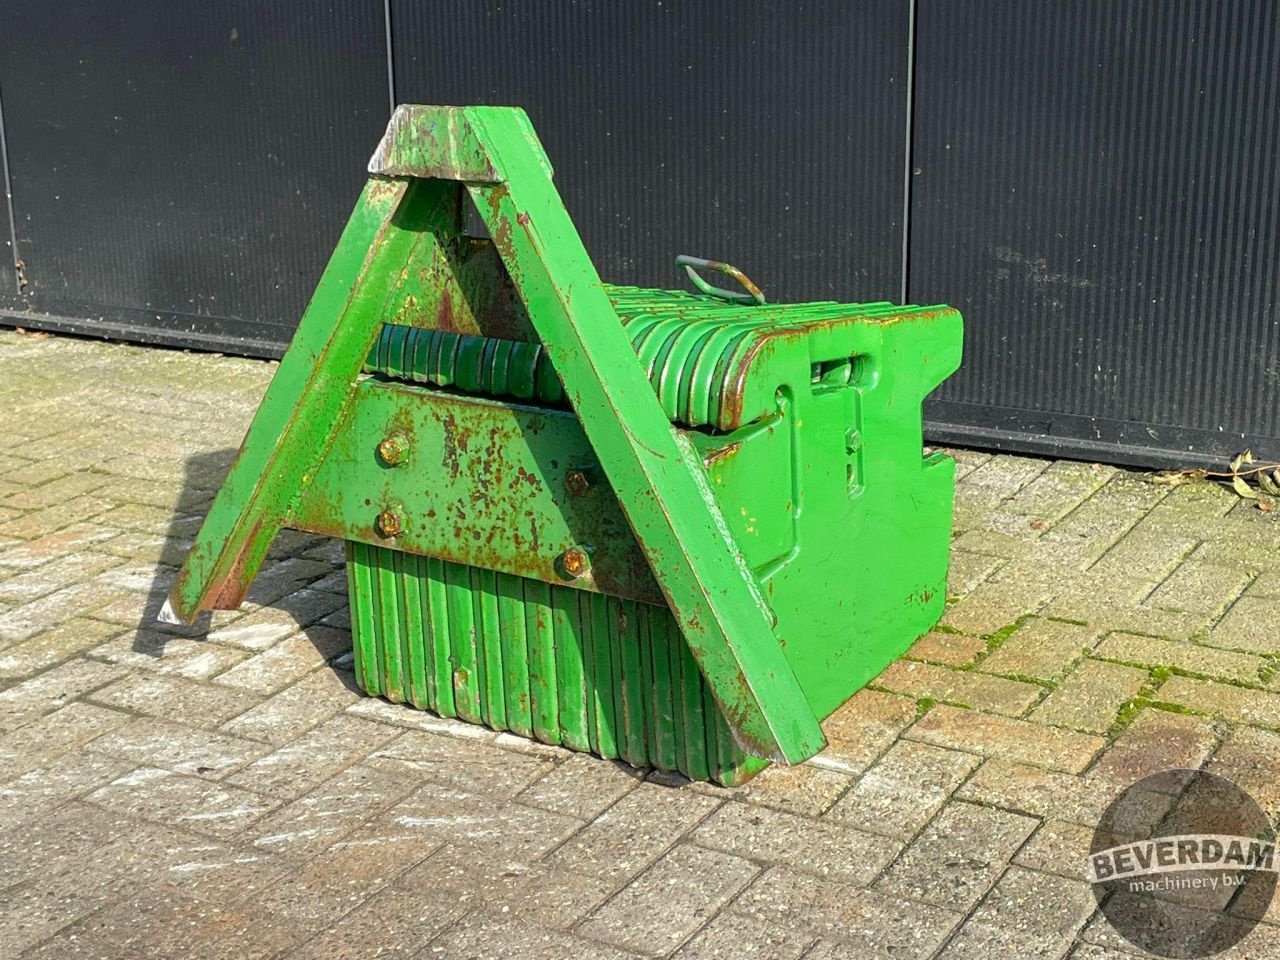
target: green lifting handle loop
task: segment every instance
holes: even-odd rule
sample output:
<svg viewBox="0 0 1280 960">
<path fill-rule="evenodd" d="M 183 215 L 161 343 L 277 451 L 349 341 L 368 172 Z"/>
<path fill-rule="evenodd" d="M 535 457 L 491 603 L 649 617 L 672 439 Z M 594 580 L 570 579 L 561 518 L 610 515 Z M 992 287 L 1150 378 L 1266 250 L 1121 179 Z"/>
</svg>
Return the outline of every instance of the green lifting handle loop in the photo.
<svg viewBox="0 0 1280 960">
<path fill-rule="evenodd" d="M 766 302 L 765 296 L 758 286 L 738 268 L 728 263 L 685 255 L 678 255 L 675 259 L 676 266 L 683 266 L 690 281 L 701 293 L 735 303 L 752 303 L 763 306 Z M 699 268 L 724 274 L 733 278 L 743 287 L 745 292 L 728 290 L 711 285 L 696 272 Z"/>
</svg>

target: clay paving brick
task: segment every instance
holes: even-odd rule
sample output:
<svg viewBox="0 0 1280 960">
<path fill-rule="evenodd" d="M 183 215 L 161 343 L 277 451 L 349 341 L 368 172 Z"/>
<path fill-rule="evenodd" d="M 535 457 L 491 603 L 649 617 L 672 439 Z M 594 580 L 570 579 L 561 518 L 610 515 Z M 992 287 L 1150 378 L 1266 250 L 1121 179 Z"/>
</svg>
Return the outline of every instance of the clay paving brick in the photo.
<svg viewBox="0 0 1280 960">
<path fill-rule="evenodd" d="M 1040 678 L 1050 680 L 1062 675 L 1088 650 L 1096 644 L 1100 632 L 1087 626 L 1039 618 L 1034 618 L 1022 624 L 993 651 L 979 662 L 978 669 L 984 672 Z"/>
<path fill-rule="evenodd" d="M 1095 910 L 1096 903 L 1090 887 L 1084 882 L 1037 872 L 1014 866 L 1005 873 L 983 902 L 966 921 L 948 945 L 945 956 L 958 960 L 983 960 L 998 955 L 1056 958 L 1068 949 L 1076 933 Z"/>
<path fill-rule="evenodd" d="M 110 500 L 92 496 L 79 496 L 55 505 L 23 513 L 15 519 L 0 524 L 0 534 L 27 539 L 39 539 L 55 533 L 70 525 L 91 519 L 109 526 L 116 526 L 108 516 L 114 504 Z"/>
<path fill-rule="evenodd" d="M 344 770 L 300 797 L 280 807 L 246 829 L 238 838 L 264 854 L 276 854 L 295 859 L 306 859 L 322 851 L 366 822 L 402 800 L 422 786 L 415 778 L 399 777 L 357 764 Z"/>
<path fill-rule="evenodd" d="M 243 651 L 193 638 L 176 635 L 153 629 L 147 629 L 123 634 L 91 650 L 89 655 L 107 662 L 195 679 L 206 679 L 216 676 L 247 657 Z"/>
<path fill-rule="evenodd" d="M 273 564 L 266 564 L 251 586 L 246 597 L 248 603 L 254 605 L 274 605 L 283 599 L 309 586 L 311 582 L 332 572 L 333 567 L 330 563 L 301 557 L 289 557 Z M 317 592 L 315 602 L 333 608 L 337 599 L 332 594 Z M 307 625 L 311 620 L 310 615 L 301 617 L 300 627 Z M 299 611 L 290 611 L 298 623 Z"/>
<path fill-rule="evenodd" d="M 1110 478 L 1113 472 L 1108 468 L 1099 469 L 1094 465 L 1065 461 L 1058 461 L 1051 464 L 1037 477 L 1002 504 L 1002 510 L 1013 514 L 1053 521 L 1069 513 L 1090 496 Z"/>
<path fill-rule="evenodd" d="M 116 779 L 88 795 L 87 800 L 108 809 L 219 837 L 235 834 L 279 805 L 280 801 L 236 787 L 153 767 L 143 767 Z"/>
<path fill-rule="evenodd" d="M 385 848 L 388 857 L 401 844 L 425 846 L 434 849 L 445 843 L 499 848 L 513 859 L 522 861 L 534 859 L 563 844 L 570 837 L 579 838 L 584 825 L 582 821 L 517 803 L 428 784 L 370 820 L 341 842 L 349 845 Z M 660 851 L 634 850 L 632 857 L 656 856 Z M 612 861 L 609 866 L 616 871 L 622 868 Z"/>
<path fill-rule="evenodd" d="M 426 957 L 483 958 L 487 960 L 588 960 L 631 960 L 635 955 L 611 946 L 569 934 L 549 930 L 510 916 L 477 912 L 463 918 L 436 938 L 420 955 Z"/>
<path fill-rule="evenodd" d="M 1174 676 L 1161 685 L 1156 694 L 1158 699 L 1202 712 L 1219 715 L 1246 723 L 1280 728 L 1280 695 L 1211 681 Z"/>
<path fill-rule="evenodd" d="M 1244 596 L 1237 600 L 1220 622 L 1211 629 L 1205 642 L 1210 645 L 1268 655 L 1280 653 L 1280 600 L 1248 596 Z"/>
<path fill-rule="evenodd" d="M 396 886 L 409 891 L 431 891 L 433 896 L 451 903 L 468 912 L 480 910 L 530 919 L 542 926 L 568 930 L 617 891 L 612 885 L 587 873 L 565 870 L 538 861 L 512 855 L 500 845 L 481 847 L 462 841 L 457 843 L 447 843 L 397 880 Z"/>
<path fill-rule="evenodd" d="M 90 699 L 103 705 L 156 717 L 185 725 L 214 727 L 250 709 L 259 699 L 251 694 L 178 677 L 159 674 L 133 673 L 93 692 Z"/>
<path fill-rule="evenodd" d="M 676 791 L 649 784 L 643 784 L 627 794 L 551 855 L 547 863 L 568 870 L 579 870 L 619 884 L 637 873 L 719 806 L 719 800 L 689 791 Z"/>
<path fill-rule="evenodd" d="M 1030 718 L 1037 722 L 1067 727 L 1091 733 L 1104 734 L 1114 723 L 1118 712 L 1125 703 L 1136 696 L 1149 679 L 1148 670 L 1096 660 L 1085 660 L 1077 666 L 1045 700 L 1032 711 Z"/>
<path fill-rule="evenodd" d="M 902 660 L 892 664 L 875 679 L 875 685 L 894 692 L 907 694 L 915 697 L 956 702 L 972 707 L 1015 716 L 1021 714 L 1041 697 L 1044 689 L 1034 684 L 968 671 L 960 671 L 941 666 Z"/>
<path fill-rule="evenodd" d="M 221 729 L 232 735 L 279 744 L 287 743 L 361 699 L 362 695 L 354 687 L 354 681 L 350 674 L 329 669 L 323 669 L 309 674 L 297 683 L 266 699 L 248 711 L 224 724 Z"/>
<path fill-rule="evenodd" d="M 955 789 L 980 763 L 979 757 L 911 741 L 898 741 L 877 763 L 867 770 L 829 812 L 828 819 L 841 821 L 868 832 L 906 839 L 915 834 L 937 811 Z"/>
<path fill-rule="evenodd" d="M 589 937 L 618 945 L 636 952 L 659 956 L 667 954 L 691 935 L 730 898 L 755 876 L 759 869 L 747 860 L 685 844 L 673 848 L 601 908 L 594 912 L 578 929 Z"/>
<path fill-rule="evenodd" d="M 264 794 L 289 799 L 299 796 L 324 781 L 343 768 L 363 758 L 398 734 L 395 729 L 349 716 L 337 716 L 327 721 L 288 744 L 270 752 L 228 777 L 227 782 Z"/>
<path fill-rule="evenodd" d="M 1251 727 L 1237 727 L 1231 731 L 1213 757 L 1207 769 L 1234 782 L 1250 794 L 1268 814 L 1273 816 L 1280 811 L 1280 734 Z"/>
<path fill-rule="evenodd" d="M 862 771 L 881 754 L 915 718 L 917 707 L 912 698 L 863 688 L 822 722 L 822 729 L 829 742 L 829 747 L 810 762 L 850 774 Z"/>
<path fill-rule="evenodd" d="M 771 807 L 788 812 L 813 817 L 822 815 L 850 785 L 852 778 L 849 774 L 807 763 L 789 767 L 776 764 L 772 765 L 753 778 L 741 791 L 741 795 L 749 802 Z"/>
<path fill-rule="evenodd" d="M 1246 590 L 1247 596 L 1261 598 L 1280 599 L 1280 569 L 1267 569 L 1261 571 Z"/>
<path fill-rule="evenodd" d="M 957 910 L 966 910 L 983 895 L 1021 845 L 1039 824 L 1032 818 L 962 802 L 951 802 L 925 829 L 876 885 L 876 890 Z"/>
<path fill-rule="evenodd" d="M 1052 590 L 1044 586 L 1030 585 L 1024 587 L 1013 583 L 999 583 L 988 580 L 947 608 L 941 622 L 945 626 L 967 634 L 989 635 L 1009 626 L 1025 615 L 1037 613 L 1052 596 Z"/>
<path fill-rule="evenodd" d="M 1102 738 L 1085 734 L 1073 733 L 1028 722 L 944 705 L 933 707 L 904 734 L 909 738 L 952 749 L 964 750 L 986 756 L 995 756 L 1071 772 L 1079 772 L 1085 768 L 1105 742 Z"/>
<path fill-rule="evenodd" d="M 270 604 L 272 609 L 290 614 L 296 622 L 306 627 L 313 626 L 345 606 L 347 597 L 346 576 L 345 566 L 341 566 L 325 576 L 322 580 L 310 582 L 305 587 L 287 594 Z M 319 563 L 299 559 L 299 563 L 307 563 L 310 572 L 332 569 L 332 564 L 326 561 Z M 341 578 L 342 590 L 322 590 L 317 587 L 322 581 Z M 338 546 L 340 560 L 342 547 L 338 541 L 326 541 Z M 350 647 L 349 629 L 346 644 Z M 253 613 L 252 608 L 248 608 L 248 612 Z"/>
<path fill-rule="evenodd" d="M 978 552 L 969 552 L 958 549 L 953 549 L 948 567 L 947 590 L 949 596 L 958 596 L 968 593 L 984 581 L 1001 566 L 1004 561 L 1001 556 L 994 557 Z"/>
<path fill-rule="evenodd" d="M 552 760 L 505 751 L 492 744 L 467 740 L 414 730 L 397 731 L 389 727 L 390 732 L 399 732 L 395 739 L 370 753 L 366 761 L 368 765 L 404 773 L 413 773 L 427 780 L 461 790 L 485 793 L 506 798 L 513 796 L 551 770 Z"/>
<path fill-rule="evenodd" d="M 1220 530 L 1216 527 L 1211 531 L 1204 531 L 1207 540 L 1194 551 L 1189 559 L 1227 566 L 1235 566 L 1246 570 L 1252 575 L 1258 574 L 1274 564 L 1274 544 L 1254 538 L 1252 530 L 1231 525 L 1222 520 Z"/>
<path fill-rule="evenodd" d="M 952 540 L 952 563 L 958 557 L 966 558 L 963 562 L 969 562 L 968 558 L 981 556 L 990 558 L 994 561 L 988 573 L 1000 566 L 1002 562 L 1026 553 L 1032 548 L 1032 541 L 1025 537 L 1017 537 L 980 527 L 971 529 L 957 521 L 954 525 L 957 531 L 965 530 Z M 971 583 L 967 589 L 971 589 L 977 583 Z"/>
<path fill-rule="evenodd" d="M 65 751 L 78 747 L 95 738 L 127 723 L 130 719 L 126 714 L 89 704 L 73 702 L 0 737 L 0 778 L 15 777 L 47 763 Z"/>
<path fill-rule="evenodd" d="M 89 616 L 99 607 L 118 598 L 121 593 L 120 589 L 95 581 L 88 581 L 74 584 L 35 600 L 12 608 L 0 615 L 0 641 L 6 644 L 28 639 L 71 618 Z"/>
<path fill-rule="evenodd" d="M 110 815 L 110 839 L 95 851 L 91 868 L 102 873 L 111 889 L 157 889 L 181 892 L 207 902 L 229 907 L 244 901 L 252 894 L 268 886 L 294 866 L 287 859 L 245 846 L 236 839 L 226 840 L 113 811 Z M 101 821 L 104 813 L 100 807 L 83 804 Z"/>
<path fill-rule="evenodd" d="M 1093 828 L 1063 820 L 1047 819 L 1018 852 L 1013 863 L 1039 871 L 1082 881 L 1086 879 L 1086 864 L 1093 840 Z"/>
<path fill-rule="evenodd" d="M 1210 622 L 1210 617 L 1206 614 L 1171 611 L 1143 605 L 1131 599 L 1127 600 L 1112 598 L 1091 586 L 1076 595 L 1061 595 L 1045 608 L 1045 615 L 1084 621 L 1101 632 L 1120 631 L 1157 636 L 1173 640 L 1186 640 L 1202 634 Z M 1145 592 L 1149 585 L 1139 583 L 1140 592 Z"/>
<path fill-rule="evenodd" d="M 967 505 L 982 505 L 993 507 L 1012 497 L 1048 469 L 1050 465 L 1047 461 L 1026 457 L 1003 456 L 992 458 L 974 470 L 955 486 L 957 500 Z"/>
<path fill-rule="evenodd" d="M 1124 633 L 1114 633 L 1107 636 L 1097 648 L 1096 655 L 1101 658 L 1149 666 L 1164 666 L 1226 679 L 1258 683 L 1260 671 L 1269 663 L 1261 657 L 1211 648 L 1188 642 L 1174 642 Z"/>
<path fill-rule="evenodd" d="M 19 603 L 35 599 L 79 581 L 91 579 L 103 570 L 119 562 L 116 558 L 84 551 L 45 563 L 27 572 L 0 580 L 0 600 Z"/>
<path fill-rule="evenodd" d="M 89 895 L 67 888 L 52 877 L 44 877 L 5 892 L 5 909 L 0 912 L 0 955 L 13 957 L 71 923 L 88 915 L 102 906 L 107 899 L 100 895 Z"/>
<path fill-rule="evenodd" d="M 956 792 L 957 799 L 970 800 L 1012 811 L 1039 817 L 1055 817 L 1081 824 L 1094 825 L 1112 798 L 1112 792 L 1085 778 L 1001 759 L 988 759 Z"/>
<path fill-rule="evenodd" d="M 827 877 L 818 877 L 786 867 L 772 867 L 759 877 L 728 908 L 733 916 L 803 930 L 837 944 L 846 955 L 870 957 L 881 956 L 915 960 L 929 957 L 961 919 L 964 914 L 914 900 L 910 901 Z"/>
<path fill-rule="evenodd" d="M 486 727 L 452 718 L 438 716 L 431 712 L 417 709 L 406 703 L 394 704 L 379 697 L 371 697 L 361 694 L 352 701 L 346 709 L 348 714 L 396 726 L 463 739 L 491 742 L 497 740 L 497 734 Z"/>
<path fill-rule="evenodd" d="M 987 649 L 986 642 L 981 638 L 946 632 L 932 631 L 915 642 L 906 655 L 910 658 L 952 666 L 963 666 L 969 664 Z"/>
<path fill-rule="evenodd" d="M 304 933 L 272 918 L 271 922 L 251 906 L 233 910 L 206 903 L 173 891 L 138 899 L 129 898 L 95 915 L 81 925 L 76 934 L 90 945 L 107 945 L 113 956 L 151 957 L 181 956 L 199 960 L 258 960 L 275 954 L 299 941 Z M 198 931 L 198 939 L 193 938 L 192 931 Z"/>
<path fill-rule="evenodd" d="M 262 607 L 250 613 L 239 617 L 230 623 L 209 632 L 207 639 L 212 643 L 228 645 L 252 652 L 261 652 L 299 631 L 300 626 L 291 614 L 268 607 Z"/>
<path fill-rule="evenodd" d="M 109 817 L 104 817 L 101 808 L 77 800 L 39 812 L 36 816 L 28 818 L 0 831 L 0 889 L 66 871 L 83 871 L 92 863 L 97 852 L 108 845 L 114 837 L 114 825 Z M 79 889 L 88 890 L 89 884 L 82 884 Z"/>
<path fill-rule="evenodd" d="M 14 779 L 7 779 L 0 788 L 0 830 L 9 830 L 26 821 L 42 815 L 68 800 L 91 791 L 131 770 L 133 766 L 127 762 L 89 753 L 76 752 L 64 754 Z"/>
<path fill-rule="evenodd" d="M 440 844 L 425 837 L 399 833 L 393 836 L 378 836 L 339 841 L 313 859 L 284 874 L 267 888 L 250 897 L 256 907 L 268 915 L 283 919 L 299 928 L 324 929 L 335 919 L 355 909 L 401 874 L 429 855 Z"/>
<path fill-rule="evenodd" d="M 837 822 L 818 821 L 736 801 L 726 803 L 691 834 L 693 841 L 706 847 L 772 864 L 783 864 L 864 885 L 870 882 L 893 858 L 902 846 L 900 842 L 860 831 Z"/>
<path fill-rule="evenodd" d="M 10 644 L 0 651 L 0 678 L 18 678 L 27 677 L 96 646 L 120 631 L 119 626 L 78 618 L 61 624 L 21 642 Z"/>
<path fill-rule="evenodd" d="M 1156 607 L 1216 615 L 1221 614 L 1252 580 L 1247 570 L 1237 567 L 1225 566 L 1188 560 L 1182 563 L 1152 594 L 1147 602 Z"/>
<path fill-rule="evenodd" d="M 1176 767 L 1199 768 L 1217 745 L 1217 736 L 1212 722 L 1204 718 L 1177 714 L 1155 709 L 1145 709 L 1137 718 L 1102 754 L 1092 772 L 1095 778 L 1115 784 L 1126 785 L 1163 770 Z"/>
<path fill-rule="evenodd" d="M 1128 532 L 1093 566 L 1092 571 L 1099 574 L 1137 580 L 1161 581 L 1174 571 L 1199 543 L 1198 537 L 1190 536 L 1161 535 L 1139 525 Z"/>
<path fill-rule="evenodd" d="M 267 752 L 267 748 L 258 743 L 214 732 L 196 729 L 152 718 L 137 718 L 93 741 L 91 749 L 137 762 L 161 766 L 176 772 L 194 774 L 215 779 L 224 776 Z"/>
<path fill-rule="evenodd" d="M 1212 955 L 1220 960 L 1267 960 L 1280 955 L 1280 929 L 1269 925 L 1243 921 L 1233 932 L 1229 921 L 1224 923 L 1216 910 L 1211 913 L 1192 907 L 1175 904 L 1165 904 L 1161 906 L 1159 922 L 1172 932 L 1187 931 L 1188 941 L 1181 943 L 1173 942 L 1171 955 L 1191 956 L 1199 950 L 1197 941 L 1210 922 L 1221 923 L 1220 935 L 1229 937 L 1237 930 L 1241 937 L 1233 949 Z M 1126 960 L 1135 955 L 1133 945 L 1118 933 L 1099 910 L 1079 934 L 1081 942 L 1072 957 L 1084 960 Z"/>
<path fill-rule="evenodd" d="M 215 679 L 217 683 L 240 688 L 265 695 L 277 692 L 350 647 L 350 634 L 329 627 L 311 626 L 300 633 L 282 640 L 267 649 L 238 664 Z"/>
<path fill-rule="evenodd" d="M 384 888 L 315 937 L 287 954 L 288 960 L 354 960 L 359 957 L 373 957 L 379 960 L 402 960 L 432 954 L 423 952 L 426 943 L 446 929 L 459 915 L 462 909 L 457 903 L 443 897 L 423 896 L 421 889 L 402 889 L 395 887 Z"/>
<path fill-rule="evenodd" d="M 521 802 L 544 809 L 586 820 L 593 818 L 623 796 L 636 788 L 643 778 L 642 772 L 621 762 L 603 760 L 589 755 L 575 754 L 568 757 L 518 795 Z"/>
<path fill-rule="evenodd" d="M 57 709 L 73 699 L 111 682 L 123 673 L 123 668 L 93 660 L 78 658 L 66 662 L 0 691 L 0 733 L 5 733 L 24 723 Z"/>
<path fill-rule="evenodd" d="M 678 960 L 799 960 L 814 944 L 815 938 L 811 933 L 781 924 L 770 924 L 747 918 L 722 912 L 672 956 Z"/>
</svg>

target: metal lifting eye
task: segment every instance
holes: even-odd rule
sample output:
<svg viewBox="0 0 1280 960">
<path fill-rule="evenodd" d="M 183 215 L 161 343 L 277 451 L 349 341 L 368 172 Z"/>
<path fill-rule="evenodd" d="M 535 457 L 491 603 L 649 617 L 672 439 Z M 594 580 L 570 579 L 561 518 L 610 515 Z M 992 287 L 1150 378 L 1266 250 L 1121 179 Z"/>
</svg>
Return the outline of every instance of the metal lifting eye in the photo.
<svg viewBox="0 0 1280 960">
<path fill-rule="evenodd" d="M 676 266 L 683 266 L 691 283 L 702 293 L 735 303 L 752 303 L 763 306 L 766 302 L 765 297 L 759 287 L 739 269 L 731 264 L 685 255 L 678 255 L 675 259 Z M 743 287 L 745 292 L 728 290 L 711 285 L 697 273 L 697 268 L 721 273 L 731 277 Z"/>
</svg>

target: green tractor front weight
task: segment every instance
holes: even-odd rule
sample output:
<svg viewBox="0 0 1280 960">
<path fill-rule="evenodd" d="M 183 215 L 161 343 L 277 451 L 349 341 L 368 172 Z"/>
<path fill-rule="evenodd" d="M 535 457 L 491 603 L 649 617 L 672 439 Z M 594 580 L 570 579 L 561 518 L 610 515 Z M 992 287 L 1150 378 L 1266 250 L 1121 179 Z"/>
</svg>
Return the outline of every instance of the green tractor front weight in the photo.
<svg viewBox="0 0 1280 960">
<path fill-rule="evenodd" d="M 735 267 L 691 257 L 678 257 L 697 293 L 614 286 L 601 282 L 553 185 L 551 167 L 524 112 L 516 108 L 401 106 L 369 165 L 371 175 L 174 587 L 161 618 L 189 624 L 201 610 L 237 608 L 278 530 L 286 527 L 342 539 L 346 545 L 356 678 L 367 693 L 576 750 L 724 784 L 740 783 L 771 761 L 799 764 L 826 745 L 819 723 L 933 625 L 943 609 L 954 480 L 952 459 L 922 452 L 922 400 L 959 366 L 962 320 L 951 307 L 821 303 L 771 305 Z M 487 227 L 488 240 L 466 235 L 469 204 Z M 711 285 L 709 271 L 736 278 L 741 291 Z"/>
</svg>

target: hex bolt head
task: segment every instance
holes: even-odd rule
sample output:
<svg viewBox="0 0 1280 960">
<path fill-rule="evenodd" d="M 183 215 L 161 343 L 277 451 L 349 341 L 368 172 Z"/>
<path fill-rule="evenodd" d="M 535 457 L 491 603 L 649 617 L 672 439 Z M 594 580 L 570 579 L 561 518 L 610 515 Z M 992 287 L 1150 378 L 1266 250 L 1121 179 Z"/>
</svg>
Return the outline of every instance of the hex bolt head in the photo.
<svg viewBox="0 0 1280 960">
<path fill-rule="evenodd" d="M 391 434 L 386 437 L 378 444 L 377 451 L 379 457 L 386 465 L 395 466 L 401 463 L 407 458 L 408 446 L 406 438 L 400 434 Z"/>
<path fill-rule="evenodd" d="M 382 538 L 391 538 L 397 536 L 402 532 L 402 525 L 400 517 L 391 510 L 383 510 L 376 519 L 377 531 Z"/>
<path fill-rule="evenodd" d="M 590 560 L 588 554 L 579 547 L 571 547 L 560 556 L 560 564 L 565 574 L 572 579 L 578 579 L 586 575 L 590 568 Z"/>
<path fill-rule="evenodd" d="M 591 485 L 590 480 L 585 471 L 581 470 L 570 470 L 565 477 L 565 484 L 567 492 L 572 496 L 579 497 L 585 495 L 589 490 Z"/>
</svg>

